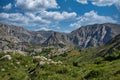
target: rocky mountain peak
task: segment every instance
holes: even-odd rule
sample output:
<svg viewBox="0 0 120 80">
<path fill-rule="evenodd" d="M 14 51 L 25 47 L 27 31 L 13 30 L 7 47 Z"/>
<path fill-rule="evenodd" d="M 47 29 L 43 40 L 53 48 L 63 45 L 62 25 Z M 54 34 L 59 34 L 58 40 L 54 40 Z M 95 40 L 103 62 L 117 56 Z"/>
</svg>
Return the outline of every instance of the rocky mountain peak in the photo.
<svg viewBox="0 0 120 80">
<path fill-rule="evenodd" d="M 27 43 L 36 45 L 36 44 L 41 46 L 42 45 L 47 45 L 45 46 L 54 45 L 70 46 L 72 45 L 84 48 L 92 46 L 98 46 L 108 42 L 109 40 L 119 34 L 120 34 L 120 25 L 118 24 L 106 23 L 102 24 L 98 24 L 83 26 L 76 30 L 75 30 L 68 34 L 59 32 L 51 31 L 29 31 L 21 27 L 14 26 L 5 24 L 2 24 L 1 22 L 0 27 L 0 40 L 3 42 L 7 41 L 7 43 L 10 42 L 15 43 L 13 42 L 18 43 L 20 42 L 25 43 L 23 42 Z"/>
</svg>

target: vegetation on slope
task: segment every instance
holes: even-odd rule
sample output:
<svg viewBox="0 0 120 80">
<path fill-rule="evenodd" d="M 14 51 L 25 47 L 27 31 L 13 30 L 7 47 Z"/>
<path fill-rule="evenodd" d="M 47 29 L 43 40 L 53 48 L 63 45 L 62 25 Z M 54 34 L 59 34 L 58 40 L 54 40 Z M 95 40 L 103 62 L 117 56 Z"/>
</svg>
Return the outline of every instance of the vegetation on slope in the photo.
<svg viewBox="0 0 120 80">
<path fill-rule="evenodd" d="M 120 80 L 120 52 L 119 48 L 120 46 L 119 44 L 120 40 L 117 36 L 114 41 L 114 39 L 113 39 L 106 45 L 105 45 L 98 47 L 93 47 L 80 50 L 74 49 L 58 56 L 55 56 L 51 58 L 53 59 L 48 59 L 42 56 L 35 56 L 25 55 L 18 53 L 6 52 L 8 53 L 1 52 L 0 55 L 0 80 Z M 45 53 L 49 53 L 49 49 L 48 51 Z M 109 51 L 110 50 L 112 51 Z"/>
</svg>

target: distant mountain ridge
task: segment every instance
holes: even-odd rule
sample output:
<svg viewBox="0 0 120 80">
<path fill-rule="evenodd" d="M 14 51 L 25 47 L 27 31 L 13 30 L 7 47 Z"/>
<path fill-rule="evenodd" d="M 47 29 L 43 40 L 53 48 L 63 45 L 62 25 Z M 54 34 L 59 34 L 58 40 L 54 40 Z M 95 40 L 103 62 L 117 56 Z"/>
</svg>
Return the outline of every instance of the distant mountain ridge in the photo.
<svg viewBox="0 0 120 80">
<path fill-rule="evenodd" d="M 103 44 L 107 42 L 112 38 L 119 34 L 120 34 L 120 25 L 116 24 L 109 23 L 106 23 L 102 24 L 97 24 L 85 26 L 81 27 L 78 29 L 70 33 L 72 34 L 70 34 L 71 36 L 70 35 L 72 42 L 78 46 L 85 47 L 93 46 L 97 46 Z"/>
<path fill-rule="evenodd" d="M 120 34 L 120 25 L 118 24 L 107 23 L 101 24 L 97 24 L 84 26 L 79 28 L 80 29 L 75 30 L 70 33 L 66 34 L 68 33 L 63 33 L 52 31 L 29 31 L 21 27 L 14 26 L 0 23 L 0 42 L 2 45 L 1 47 L 9 44 L 9 42 L 14 43 L 12 44 L 17 43 L 28 43 L 36 45 L 43 45 L 47 46 L 51 45 L 55 46 L 58 45 L 69 46 L 73 45 L 71 46 L 76 46 L 84 48 L 92 46 L 98 46 L 108 42 L 111 39 L 117 35 Z"/>
<path fill-rule="evenodd" d="M 72 42 L 71 42 L 68 34 L 57 32 L 53 32 L 44 43 L 44 44 L 49 45 L 58 45 L 62 44 L 65 45 L 69 45 L 69 47 L 71 43 L 72 45 Z"/>
</svg>

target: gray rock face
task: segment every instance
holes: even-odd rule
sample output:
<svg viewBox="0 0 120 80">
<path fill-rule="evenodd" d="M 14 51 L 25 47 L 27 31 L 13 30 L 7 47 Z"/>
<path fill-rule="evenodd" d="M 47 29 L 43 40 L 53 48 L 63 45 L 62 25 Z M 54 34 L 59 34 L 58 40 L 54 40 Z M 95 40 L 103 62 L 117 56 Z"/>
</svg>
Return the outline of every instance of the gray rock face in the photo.
<svg viewBox="0 0 120 80">
<path fill-rule="evenodd" d="M 80 29 L 75 30 L 68 34 L 64 33 L 57 32 L 51 31 L 30 31 L 23 29 L 25 28 L 13 26 L 12 25 L 8 25 L 0 23 L 0 44 L 0 49 L 9 49 L 9 47 L 12 47 L 8 45 L 12 45 L 13 48 L 21 49 L 21 50 L 26 48 L 26 46 L 24 46 L 24 43 L 32 44 L 36 45 L 47 45 L 45 46 L 54 45 L 58 45 L 58 44 L 63 47 L 65 46 L 69 46 L 73 45 L 85 48 L 85 47 L 96 46 L 101 45 L 107 42 L 112 38 L 119 34 L 120 34 L 120 25 L 116 24 L 109 23 L 101 24 L 97 24 L 85 26 L 78 28 Z"/>
<path fill-rule="evenodd" d="M 40 30 L 42 31 L 31 31 L 32 36 L 31 43 L 36 44 L 41 44 L 45 42 L 54 31 L 46 31 Z"/>
<path fill-rule="evenodd" d="M 0 39 L 5 39 L 11 42 L 17 42 L 15 43 L 20 42 L 24 42 L 36 44 L 41 44 L 43 42 L 51 35 L 52 31 L 30 31 L 23 29 L 25 28 L 13 26 L 12 25 L 0 24 Z"/>
<path fill-rule="evenodd" d="M 78 29 L 72 32 L 71 31 L 70 38 L 71 40 L 75 45 L 80 46 L 84 48 L 86 47 L 93 46 L 101 45 L 107 42 L 112 38 L 119 34 L 120 34 L 120 25 L 108 23 L 104 23 L 106 24 L 97 24 L 85 26 Z"/>
<path fill-rule="evenodd" d="M 65 33 L 53 32 L 44 43 L 44 44 L 49 45 L 64 45 L 62 46 L 66 45 L 70 45 L 72 42 L 70 40 L 69 36 L 66 34 Z"/>
<path fill-rule="evenodd" d="M 110 54 L 114 55 L 114 53 L 119 53 L 120 47 L 120 34 L 116 36 L 110 40 L 104 45 L 100 48 L 97 54 L 97 56 L 100 56 L 105 57 L 107 55 L 112 55 Z"/>
<path fill-rule="evenodd" d="M 42 44 L 48 37 L 48 35 L 51 35 L 52 31 L 47 31 L 49 32 L 45 31 L 29 31 L 24 29 L 24 28 L 16 26 L 10 25 L 8 25 L 0 23 L 0 50 L 10 50 L 8 49 L 17 50 L 23 50 L 23 51 L 27 49 L 27 46 L 25 45 L 34 44 L 34 45 L 39 44 L 39 45 Z"/>
</svg>

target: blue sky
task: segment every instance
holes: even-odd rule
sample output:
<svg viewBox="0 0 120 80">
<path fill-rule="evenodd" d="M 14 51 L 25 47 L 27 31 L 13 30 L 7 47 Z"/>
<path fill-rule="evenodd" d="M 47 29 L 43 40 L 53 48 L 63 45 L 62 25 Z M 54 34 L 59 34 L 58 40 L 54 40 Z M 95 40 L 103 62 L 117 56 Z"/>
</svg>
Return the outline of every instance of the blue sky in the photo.
<svg viewBox="0 0 120 80">
<path fill-rule="evenodd" d="M 63 32 L 69 32 L 78 28 L 82 26 L 99 23 L 99 24 L 104 23 L 110 22 L 113 23 L 120 23 L 120 0 L 0 0 L 0 22 L 14 25 L 21 26 L 29 30 L 51 30 Z"/>
</svg>

